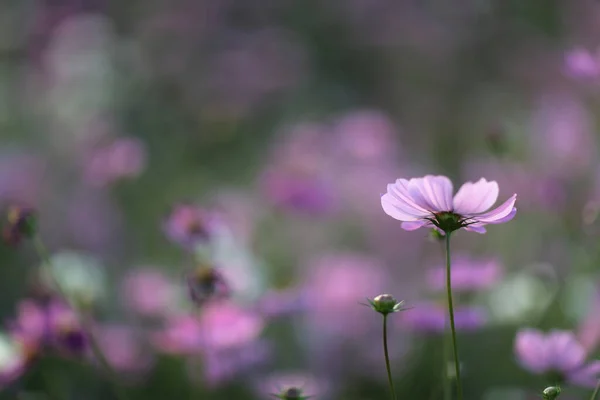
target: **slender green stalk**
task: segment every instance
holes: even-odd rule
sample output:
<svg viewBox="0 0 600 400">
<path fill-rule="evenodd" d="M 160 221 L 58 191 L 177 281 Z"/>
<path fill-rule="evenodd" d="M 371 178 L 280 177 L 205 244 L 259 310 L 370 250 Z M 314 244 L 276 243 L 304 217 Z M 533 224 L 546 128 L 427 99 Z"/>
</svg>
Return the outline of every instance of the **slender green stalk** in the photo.
<svg viewBox="0 0 600 400">
<path fill-rule="evenodd" d="M 87 328 L 87 321 L 79 311 L 75 304 L 71 300 L 54 275 L 52 270 L 50 256 L 39 235 L 33 236 L 33 243 L 38 255 L 42 261 L 42 265 L 48 277 L 52 282 L 59 293 L 70 305 L 74 313 L 76 313 L 90 344 L 93 353 L 95 357 L 108 374 L 108 378 L 113 388 L 115 394 L 119 400 L 129 400 L 123 389 L 117 382 L 116 377 L 116 373 L 107 360 L 100 347 L 91 330 Z"/>
<path fill-rule="evenodd" d="M 445 248 L 446 252 L 446 275 L 447 297 L 450 320 L 450 324 L 452 337 L 452 343 L 454 355 L 454 359 L 457 390 L 458 400 L 462 400 L 463 398 L 462 384 L 460 372 L 460 362 L 456 337 L 456 331 L 454 317 L 454 312 L 452 296 L 451 277 L 451 268 L 450 245 L 450 232 L 446 232 Z"/>
<path fill-rule="evenodd" d="M 396 395 L 393 383 L 391 372 L 389 357 L 387 341 L 387 314 L 383 314 L 383 343 L 385 360 L 387 372 L 388 379 L 392 396 L 392 400 L 396 400 Z"/>
<path fill-rule="evenodd" d="M 595 400 L 597 396 L 600 391 L 600 380 L 599 380 L 594 390 L 594 391 L 591 396 L 590 400 Z"/>
</svg>

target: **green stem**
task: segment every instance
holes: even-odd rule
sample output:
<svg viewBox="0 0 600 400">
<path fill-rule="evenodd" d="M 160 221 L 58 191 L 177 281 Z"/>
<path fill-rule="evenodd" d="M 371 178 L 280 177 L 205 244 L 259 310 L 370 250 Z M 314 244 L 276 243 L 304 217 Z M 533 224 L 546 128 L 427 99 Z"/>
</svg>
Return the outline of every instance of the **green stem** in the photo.
<svg viewBox="0 0 600 400">
<path fill-rule="evenodd" d="M 38 255 L 42 261 L 42 265 L 49 279 L 51 280 L 59 294 L 68 302 L 72 309 L 76 314 L 89 341 L 93 354 L 107 373 L 114 392 L 119 400 L 129 400 L 123 389 L 117 382 L 116 377 L 116 373 L 107 360 L 92 332 L 91 329 L 87 329 L 87 322 L 67 294 L 58 280 L 54 275 L 52 270 L 50 256 L 39 235 L 33 236 L 33 243 Z"/>
<path fill-rule="evenodd" d="M 462 384 L 460 372 L 460 362 L 456 337 L 456 331 L 454 317 L 454 312 L 452 296 L 451 277 L 451 267 L 450 244 L 450 232 L 446 232 L 445 246 L 446 254 L 446 275 L 447 297 L 450 320 L 450 324 L 452 337 L 452 341 L 454 356 L 455 371 L 457 388 L 458 400 L 463 400 Z"/>
<path fill-rule="evenodd" d="M 590 399 L 591 400 L 595 400 L 597 396 L 600 391 L 600 380 L 599 380 Z"/>
<path fill-rule="evenodd" d="M 388 349 L 387 340 L 387 314 L 383 314 L 383 343 L 385 360 L 387 372 L 388 379 L 392 396 L 392 400 L 396 400 L 396 396 L 392 378 L 390 365 Z"/>
</svg>

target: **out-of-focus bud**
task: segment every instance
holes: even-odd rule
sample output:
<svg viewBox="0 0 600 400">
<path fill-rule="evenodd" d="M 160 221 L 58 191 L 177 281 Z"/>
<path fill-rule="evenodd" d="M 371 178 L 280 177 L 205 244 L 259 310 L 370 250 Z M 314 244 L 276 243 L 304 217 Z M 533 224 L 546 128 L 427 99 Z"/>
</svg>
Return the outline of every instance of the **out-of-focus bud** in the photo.
<svg viewBox="0 0 600 400">
<path fill-rule="evenodd" d="M 445 237 L 443 233 L 437 229 L 433 228 L 434 229 L 431 229 L 429 236 L 430 240 L 436 242 L 441 241 L 445 239 Z"/>
<path fill-rule="evenodd" d="M 370 305 L 373 310 L 385 316 L 385 315 L 396 312 L 405 310 L 403 309 L 404 301 L 397 301 L 392 295 L 386 294 L 382 294 L 377 296 L 373 299 L 368 299 Z"/>
<path fill-rule="evenodd" d="M 7 217 L 7 224 L 4 228 L 3 233 L 3 238 L 7 244 L 16 246 L 21 242 L 23 238 L 30 238 L 34 236 L 37 230 L 37 224 L 35 211 L 32 208 L 19 206 L 12 206 L 8 208 Z"/>
<path fill-rule="evenodd" d="M 213 266 L 201 264 L 187 275 L 186 279 L 189 295 L 192 300 L 196 305 L 200 306 L 204 305 L 208 300 L 221 299 L 229 296 L 230 292 L 229 287 L 220 272 L 215 268 Z"/>
<path fill-rule="evenodd" d="M 542 396 L 544 400 L 554 400 L 558 398 L 561 392 L 561 391 L 560 387 L 556 386 L 550 386 L 552 387 L 548 387 L 542 392 Z"/>
<path fill-rule="evenodd" d="M 303 392 L 300 388 L 294 387 L 290 387 L 283 390 L 278 394 L 273 395 L 282 400 L 304 400 L 309 398 L 311 396 L 305 396 L 304 397 Z"/>
<path fill-rule="evenodd" d="M 215 227 L 215 217 L 208 211 L 194 205 L 186 204 L 179 204 L 174 207 L 164 223 L 164 229 L 165 233 L 170 240 L 186 248 L 192 249 L 198 246 L 209 242 Z"/>
</svg>

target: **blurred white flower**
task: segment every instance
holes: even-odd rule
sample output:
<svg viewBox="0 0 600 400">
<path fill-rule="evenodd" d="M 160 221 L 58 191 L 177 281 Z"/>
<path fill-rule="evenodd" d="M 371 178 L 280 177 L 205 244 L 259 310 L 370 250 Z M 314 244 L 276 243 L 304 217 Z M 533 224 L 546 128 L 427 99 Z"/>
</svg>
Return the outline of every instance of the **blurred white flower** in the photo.
<svg viewBox="0 0 600 400">
<path fill-rule="evenodd" d="M 105 298 L 107 289 L 107 282 L 105 272 L 103 267 L 99 260 L 90 255 L 73 251 L 62 251 L 51 256 L 51 269 L 54 277 L 71 301 L 73 301 L 83 306 L 89 306 Z M 43 273 L 43 278 L 48 285 L 53 286 L 53 279 L 45 273 Z"/>
</svg>

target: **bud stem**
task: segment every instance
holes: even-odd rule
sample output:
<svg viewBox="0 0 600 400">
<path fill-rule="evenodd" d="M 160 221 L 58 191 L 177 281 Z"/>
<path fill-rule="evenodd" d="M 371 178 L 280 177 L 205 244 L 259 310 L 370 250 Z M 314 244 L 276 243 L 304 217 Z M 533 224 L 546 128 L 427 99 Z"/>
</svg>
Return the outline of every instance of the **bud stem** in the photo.
<svg viewBox="0 0 600 400">
<path fill-rule="evenodd" d="M 597 396 L 600 391 L 600 380 L 598 380 L 598 382 L 594 390 L 594 391 L 591 396 L 590 400 L 595 400 Z"/>
<path fill-rule="evenodd" d="M 392 396 L 392 400 L 396 400 L 396 396 L 393 382 L 391 372 L 389 357 L 387 341 L 387 314 L 383 314 L 383 343 L 385 360 L 388 379 Z"/>
<path fill-rule="evenodd" d="M 115 379 L 116 373 L 108 362 L 90 329 L 86 329 L 86 322 L 83 317 L 83 316 L 67 295 L 65 291 L 58 280 L 54 275 L 52 270 L 50 257 L 48 252 L 40 237 L 36 234 L 33 238 L 33 243 L 37 253 L 42 261 L 42 265 L 58 292 L 69 304 L 74 312 L 77 316 L 88 339 L 93 353 L 96 358 L 108 374 L 108 377 L 113 387 L 115 394 L 119 400 L 129 400 L 124 391 Z"/>
<path fill-rule="evenodd" d="M 454 355 L 454 359 L 457 390 L 458 400 L 463 400 L 462 384 L 460 372 L 460 362 L 456 337 L 456 331 L 454 317 L 454 313 L 452 296 L 451 277 L 451 267 L 450 244 L 450 239 L 451 233 L 446 231 L 445 249 L 446 251 L 446 275 L 447 297 L 450 320 L 450 324 L 452 336 L 452 342 Z"/>
</svg>

